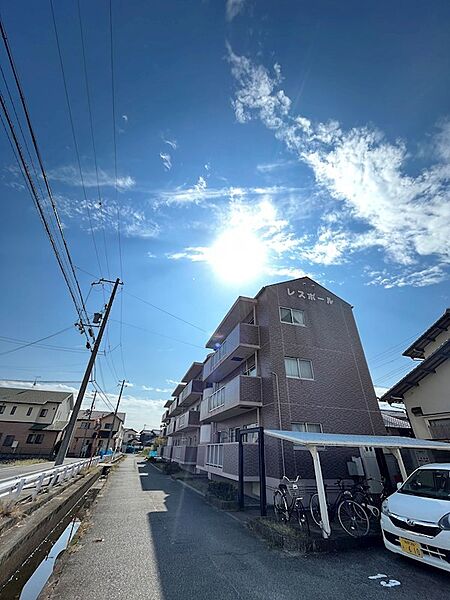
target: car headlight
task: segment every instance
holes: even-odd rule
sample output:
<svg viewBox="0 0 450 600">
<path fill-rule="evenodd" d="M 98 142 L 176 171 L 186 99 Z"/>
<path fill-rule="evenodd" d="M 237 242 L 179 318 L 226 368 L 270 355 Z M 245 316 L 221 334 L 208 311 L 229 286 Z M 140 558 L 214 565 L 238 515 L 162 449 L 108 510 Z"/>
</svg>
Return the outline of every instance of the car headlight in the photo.
<svg viewBox="0 0 450 600">
<path fill-rule="evenodd" d="M 384 515 L 389 516 L 390 512 L 388 508 L 388 500 L 384 500 L 381 507 L 381 510 Z"/>
<path fill-rule="evenodd" d="M 450 530 L 450 513 L 448 513 L 441 518 L 438 523 L 439 527 L 444 530 Z"/>
</svg>

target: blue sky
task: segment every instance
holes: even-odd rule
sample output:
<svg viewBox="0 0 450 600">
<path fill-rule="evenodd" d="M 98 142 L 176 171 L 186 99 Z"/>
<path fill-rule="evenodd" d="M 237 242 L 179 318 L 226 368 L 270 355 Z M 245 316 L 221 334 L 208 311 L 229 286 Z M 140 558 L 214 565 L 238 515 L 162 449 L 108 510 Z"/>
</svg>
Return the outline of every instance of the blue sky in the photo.
<svg viewBox="0 0 450 600">
<path fill-rule="evenodd" d="M 114 402 L 119 377 L 130 380 L 122 402 L 132 426 L 158 426 L 162 404 L 192 361 L 204 358 L 203 345 L 237 295 L 253 295 L 265 284 L 307 274 L 352 303 L 375 384 L 386 388 L 412 367 L 400 352 L 449 305 L 450 55 L 448 37 L 450 6 L 446 1 L 369 2 L 217 0 L 165 2 L 113 1 L 116 123 L 112 116 L 108 2 L 80 2 L 99 176 L 97 189 L 76 1 L 55 2 L 55 11 L 86 192 L 86 203 L 77 165 L 49 4 L 21 1 L 1 4 L 2 14 L 30 108 L 33 122 L 79 277 L 86 295 L 94 276 L 122 276 L 125 286 L 114 307 L 109 335 L 96 377 Z M 31 347 L 13 352 L 20 340 L 32 341 L 72 325 L 76 315 L 34 207 L 23 185 L 4 135 L 0 139 L 0 180 L 3 210 L 0 224 L 1 312 L 0 371 L 1 380 L 68 381 L 53 387 L 76 387 L 87 358 L 80 335 L 72 330 L 45 342 L 58 348 Z M 91 312 L 100 308 L 103 301 L 101 288 L 93 288 L 87 303 Z M 120 216 L 123 273 L 120 269 L 117 231 L 117 204 Z M 115 186 L 113 128 L 116 132 L 118 178 Z M 190 325 L 138 300 L 136 296 L 197 326 Z"/>
</svg>

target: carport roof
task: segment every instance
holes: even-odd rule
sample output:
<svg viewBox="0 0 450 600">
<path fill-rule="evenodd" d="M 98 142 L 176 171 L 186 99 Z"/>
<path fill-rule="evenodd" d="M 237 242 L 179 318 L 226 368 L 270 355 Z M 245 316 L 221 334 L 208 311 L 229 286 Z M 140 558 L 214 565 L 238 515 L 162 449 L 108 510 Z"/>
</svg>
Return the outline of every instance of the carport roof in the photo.
<svg viewBox="0 0 450 600">
<path fill-rule="evenodd" d="M 292 431 L 272 430 L 265 430 L 265 434 L 276 438 L 286 440 L 298 445 L 311 446 L 359 447 L 405 448 L 416 449 L 445 450 L 450 451 L 450 444 L 448 443 L 429 440 L 410 438 L 406 438 L 401 436 L 380 436 L 326 433 L 313 433 Z"/>
</svg>

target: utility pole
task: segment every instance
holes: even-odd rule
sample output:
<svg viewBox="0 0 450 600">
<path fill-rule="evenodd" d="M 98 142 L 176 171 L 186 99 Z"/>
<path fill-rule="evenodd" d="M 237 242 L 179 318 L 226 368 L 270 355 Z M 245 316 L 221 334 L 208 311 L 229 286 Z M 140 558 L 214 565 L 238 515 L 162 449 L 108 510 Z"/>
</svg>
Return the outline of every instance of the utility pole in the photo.
<svg viewBox="0 0 450 600">
<path fill-rule="evenodd" d="M 125 380 L 122 380 L 121 387 L 118 398 L 114 413 L 111 429 L 109 432 L 108 440 L 107 442 L 106 449 L 108 452 L 110 442 L 112 437 L 114 424 L 116 419 L 117 414 L 121 399 L 122 394 L 125 384 Z"/>
<path fill-rule="evenodd" d="M 55 466 L 59 466 L 64 462 L 73 433 L 80 408 L 89 382 L 92 370 L 102 339 L 115 296 L 119 285 L 121 283 L 119 278 L 117 278 L 114 285 L 99 331 L 98 335 L 96 339 L 78 394 L 64 437 L 55 460 Z"/>
<path fill-rule="evenodd" d="M 97 393 L 97 390 L 94 390 L 94 393 L 90 409 L 89 410 L 89 421 L 91 418 L 92 414 L 96 397 Z M 82 449 L 83 449 L 86 442 L 88 428 L 86 428 L 84 434 L 83 438 Z M 86 457 L 84 456 L 83 456 L 84 458 Z"/>
</svg>

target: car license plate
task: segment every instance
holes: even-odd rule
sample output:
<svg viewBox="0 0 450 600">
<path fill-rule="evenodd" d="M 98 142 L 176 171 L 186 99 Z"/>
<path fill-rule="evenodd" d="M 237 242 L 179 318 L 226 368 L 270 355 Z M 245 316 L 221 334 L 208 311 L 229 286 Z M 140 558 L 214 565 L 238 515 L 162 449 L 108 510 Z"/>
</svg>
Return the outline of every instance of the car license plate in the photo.
<svg viewBox="0 0 450 600">
<path fill-rule="evenodd" d="M 401 549 L 405 552 L 414 556 L 418 557 L 422 557 L 423 555 L 421 547 L 419 543 L 407 539 L 401 538 L 399 538 Z"/>
</svg>

